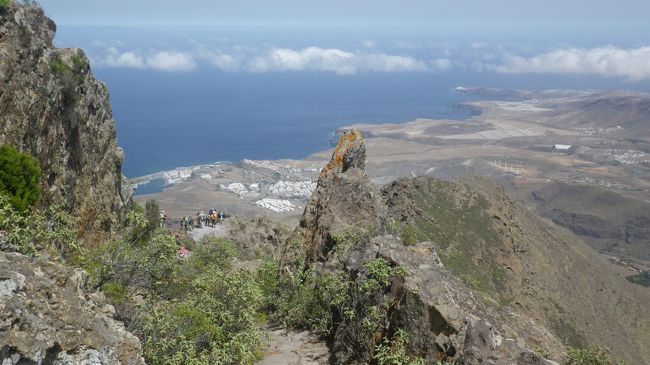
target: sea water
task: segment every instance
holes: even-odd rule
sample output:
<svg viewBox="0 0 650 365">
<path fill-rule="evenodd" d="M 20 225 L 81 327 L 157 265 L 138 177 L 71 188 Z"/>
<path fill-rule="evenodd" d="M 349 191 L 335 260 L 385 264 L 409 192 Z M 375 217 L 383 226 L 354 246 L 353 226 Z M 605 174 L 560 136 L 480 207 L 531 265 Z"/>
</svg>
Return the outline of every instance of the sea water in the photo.
<svg viewBox="0 0 650 365">
<path fill-rule="evenodd" d="M 239 161 L 243 159 L 299 159 L 329 148 L 335 129 L 355 123 L 400 123 L 420 118 L 467 119 L 470 113 L 457 105 L 472 98 L 456 92 L 455 86 L 473 86 L 530 89 L 564 88 L 575 89 L 601 89 L 640 88 L 641 84 L 613 78 L 574 75 L 503 74 L 476 69 L 476 62 L 490 62 L 490 55 L 507 52 L 539 53 L 567 44 L 594 47 L 606 42 L 631 47 L 642 45 L 645 39 L 634 39 L 606 31 L 600 32 L 569 33 L 562 31 L 524 34 L 500 29 L 491 33 L 479 29 L 463 31 L 348 31 L 314 30 L 310 32 L 282 31 L 267 31 L 256 29 L 178 29 L 70 28 L 62 27 L 57 36 L 57 45 L 82 47 L 87 50 L 95 76 L 107 84 L 117 130 L 118 144 L 127 152 L 122 171 L 129 178 L 180 167 L 222 161 Z M 453 65 L 448 70 L 428 72 L 370 72 L 361 70 L 352 74 L 318 71 L 227 72 L 201 63 L 189 71 L 166 72 L 145 67 L 112 67 L 105 59 L 110 52 L 131 52 L 142 57 L 158 51 L 181 52 L 197 55 L 206 50 L 229 53 L 244 52 L 245 57 L 254 58 L 272 46 L 298 50 L 313 46 L 350 51 L 359 54 L 385 54 L 402 56 L 424 61 L 442 58 L 449 59 Z"/>
</svg>

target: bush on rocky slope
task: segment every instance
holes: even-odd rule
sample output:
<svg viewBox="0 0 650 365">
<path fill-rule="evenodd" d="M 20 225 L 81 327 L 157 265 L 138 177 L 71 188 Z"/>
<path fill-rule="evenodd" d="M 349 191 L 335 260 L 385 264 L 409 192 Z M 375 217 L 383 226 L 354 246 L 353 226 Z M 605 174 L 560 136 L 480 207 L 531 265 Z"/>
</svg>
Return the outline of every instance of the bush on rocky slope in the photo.
<svg viewBox="0 0 650 365">
<path fill-rule="evenodd" d="M 29 256 L 35 256 L 39 250 L 50 251 L 54 257 L 65 257 L 79 255 L 81 246 L 77 241 L 77 222 L 75 218 L 64 212 L 56 205 L 50 206 L 43 210 L 34 208 L 26 212 L 20 212 L 16 210 L 7 197 L 0 195 L 0 250 L 10 252 L 17 252 Z"/>
<path fill-rule="evenodd" d="M 38 200 L 40 193 L 40 182 L 41 170 L 38 161 L 30 155 L 18 152 L 15 148 L 7 145 L 0 145 L 0 194 L 4 194 L 8 196 L 9 200 L 16 209 L 23 212 Z"/>
<path fill-rule="evenodd" d="M 176 257 L 180 239 L 169 231 L 158 229 L 149 239 L 129 240 L 133 233 L 127 230 L 126 238 L 88 253 L 84 266 L 89 273 L 92 285 L 102 289 L 117 311 L 117 316 L 127 324 L 127 329 L 139 337 L 143 345 L 143 355 L 148 364 L 217 364 L 250 363 L 259 357 L 261 342 L 257 326 L 258 312 L 262 299 L 261 291 L 254 275 L 248 271 L 233 268 L 231 262 L 239 254 L 232 244 L 224 240 L 210 239 L 194 244 L 188 241 L 182 242 L 191 249 L 191 255 L 185 259 Z M 140 219 L 133 219 L 134 224 L 147 225 Z"/>
</svg>

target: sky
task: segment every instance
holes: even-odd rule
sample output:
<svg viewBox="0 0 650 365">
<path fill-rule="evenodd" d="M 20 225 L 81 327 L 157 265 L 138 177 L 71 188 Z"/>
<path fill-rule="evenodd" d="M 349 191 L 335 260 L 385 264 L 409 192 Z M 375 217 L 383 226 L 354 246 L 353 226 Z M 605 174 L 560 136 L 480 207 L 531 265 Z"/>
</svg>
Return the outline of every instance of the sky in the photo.
<svg viewBox="0 0 650 365">
<path fill-rule="evenodd" d="M 647 25 L 650 12 L 650 1 L 646 0 L 424 0 L 216 0 L 115 0 L 109 1 L 87 0 L 39 0 L 48 15 L 54 18 L 60 25 L 111 25 L 116 26 L 153 25 L 284 25 L 353 26 L 412 26 L 457 25 L 473 26 L 490 25 L 533 25 L 626 26 Z"/>
<path fill-rule="evenodd" d="M 228 73 L 322 72 L 342 76 L 375 73 L 432 73 L 475 72 L 510 75 L 548 74 L 557 75 L 595 75 L 633 83 L 647 82 L 650 78 L 650 0 L 293 0 L 186 0 L 182 1 L 152 0 L 40 0 L 45 12 L 59 24 L 58 46 L 84 48 L 95 67 L 151 70 L 159 72 L 195 72 L 206 68 Z"/>
</svg>

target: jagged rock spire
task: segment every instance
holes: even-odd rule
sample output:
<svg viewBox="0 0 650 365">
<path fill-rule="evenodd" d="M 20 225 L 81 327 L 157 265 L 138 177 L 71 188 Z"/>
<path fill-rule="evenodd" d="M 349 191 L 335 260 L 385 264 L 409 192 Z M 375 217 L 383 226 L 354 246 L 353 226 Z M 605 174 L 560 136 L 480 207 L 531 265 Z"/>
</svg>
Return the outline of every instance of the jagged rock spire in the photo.
<svg viewBox="0 0 650 365">
<path fill-rule="evenodd" d="M 318 184 L 316 189 L 305 208 L 300 224 L 300 230 L 314 260 L 324 256 L 332 249 L 333 238 L 350 228 L 367 229 L 381 225 L 382 220 L 386 215 L 386 207 L 381 200 L 381 195 L 378 188 L 370 180 L 364 171 L 365 163 L 365 141 L 361 132 L 357 128 L 342 134 L 329 162 L 323 169 L 319 177 Z"/>
</svg>

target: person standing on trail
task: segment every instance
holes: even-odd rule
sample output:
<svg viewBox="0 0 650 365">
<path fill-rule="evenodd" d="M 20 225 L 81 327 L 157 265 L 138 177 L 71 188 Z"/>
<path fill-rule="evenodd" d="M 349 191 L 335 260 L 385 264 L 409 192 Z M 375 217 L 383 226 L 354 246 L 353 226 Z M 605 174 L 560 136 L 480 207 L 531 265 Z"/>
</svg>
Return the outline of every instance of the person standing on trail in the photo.
<svg viewBox="0 0 650 365">
<path fill-rule="evenodd" d="M 196 228 L 202 228 L 202 218 L 200 212 L 197 212 L 196 215 Z"/>
<path fill-rule="evenodd" d="M 165 211 L 163 209 L 160 214 L 160 218 L 161 222 L 160 223 L 161 228 L 165 228 L 166 226 L 167 216 Z"/>
<path fill-rule="evenodd" d="M 224 217 L 225 219 L 225 213 L 224 215 L 223 211 L 219 211 L 218 216 L 218 220 L 220 224 L 223 223 Z"/>
<path fill-rule="evenodd" d="M 217 214 L 216 210 L 212 210 L 210 217 L 213 229 L 215 227 L 216 227 L 217 218 Z"/>
<path fill-rule="evenodd" d="M 187 226 L 189 231 L 192 231 L 193 229 L 193 224 L 194 224 L 192 216 L 188 216 L 187 218 L 188 224 Z"/>
</svg>

